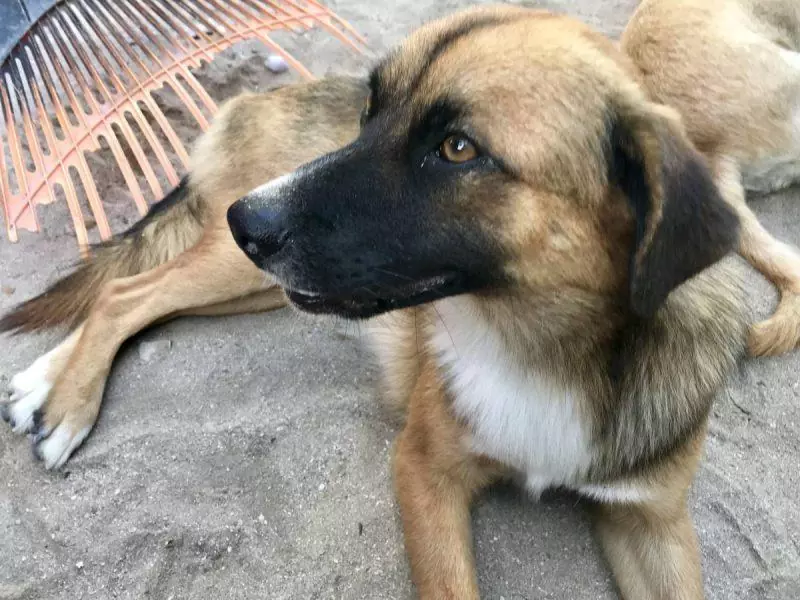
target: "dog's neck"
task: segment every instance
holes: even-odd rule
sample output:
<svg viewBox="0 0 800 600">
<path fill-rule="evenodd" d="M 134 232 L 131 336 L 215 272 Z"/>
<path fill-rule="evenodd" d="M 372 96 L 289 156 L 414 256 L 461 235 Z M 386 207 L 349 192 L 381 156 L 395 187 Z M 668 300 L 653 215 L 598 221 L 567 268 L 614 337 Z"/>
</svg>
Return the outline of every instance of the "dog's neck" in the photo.
<svg viewBox="0 0 800 600">
<path fill-rule="evenodd" d="M 645 320 L 635 318 L 617 298 L 582 293 L 548 294 L 533 291 L 496 296 L 465 296 L 439 301 L 431 315 L 434 350 L 454 381 L 458 373 L 470 371 L 472 386 L 486 385 L 500 367 L 514 383 L 507 385 L 495 378 L 496 391 L 484 390 L 486 398 L 508 393 L 539 398 L 555 389 L 554 398 L 570 397 L 580 415 L 581 426 L 592 445 L 591 477 L 600 479 L 641 468 L 703 425 L 715 393 L 721 387 L 743 349 L 747 321 L 729 268 L 718 264 L 675 290 L 655 317 Z"/>
</svg>

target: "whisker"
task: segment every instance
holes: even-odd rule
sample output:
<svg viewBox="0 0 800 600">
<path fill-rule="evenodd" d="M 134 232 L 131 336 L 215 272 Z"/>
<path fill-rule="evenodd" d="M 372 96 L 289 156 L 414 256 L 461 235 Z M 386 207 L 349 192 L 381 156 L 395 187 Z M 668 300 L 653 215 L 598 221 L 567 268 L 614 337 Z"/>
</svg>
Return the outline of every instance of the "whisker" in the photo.
<svg viewBox="0 0 800 600">
<path fill-rule="evenodd" d="M 408 281 L 414 281 L 414 279 L 408 276 L 403 275 L 389 270 L 378 267 L 374 267 L 374 270 L 394 277 Z"/>
<path fill-rule="evenodd" d="M 418 319 L 418 315 L 419 311 L 415 309 L 413 315 L 414 313 L 414 321 L 415 339 L 417 354 L 418 355 L 420 354 L 419 333 Z"/>
<path fill-rule="evenodd" d="M 460 355 L 456 346 L 454 340 L 450 331 L 447 325 L 438 309 L 435 305 L 435 303 L 431 303 L 431 306 L 436 313 L 438 317 L 445 329 L 451 342 L 452 347 L 455 352 L 457 357 L 460 358 Z"/>
<path fill-rule="evenodd" d="M 358 287 L 356 291 L 363 291 L 371 295 L 376 298 L 379 298 L 378 294 L 372 290 L 367 286 L 363 286 L 359 288 Z"/>
</svg>

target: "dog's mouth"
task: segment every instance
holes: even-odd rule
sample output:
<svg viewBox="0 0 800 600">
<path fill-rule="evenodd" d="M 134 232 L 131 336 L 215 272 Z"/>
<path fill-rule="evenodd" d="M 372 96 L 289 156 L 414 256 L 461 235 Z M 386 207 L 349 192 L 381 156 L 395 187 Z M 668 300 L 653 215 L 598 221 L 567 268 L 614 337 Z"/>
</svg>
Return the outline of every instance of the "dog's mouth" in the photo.
<svg viewBox="0 0 800 600">
<path fill-rule="evenodd" d="M 372 285 L 364 286 L 345 292 L 328 293 L 285 289 L 288 299 L 301 310 L 315 314 L 331 314 L 350 319 L 364 319 L 395 310 L 423 304 L 446 297 L 465 292 L 464 278 L 456 273 L 444 273 L 390 286 L 382 285 Z"/>
</svg>

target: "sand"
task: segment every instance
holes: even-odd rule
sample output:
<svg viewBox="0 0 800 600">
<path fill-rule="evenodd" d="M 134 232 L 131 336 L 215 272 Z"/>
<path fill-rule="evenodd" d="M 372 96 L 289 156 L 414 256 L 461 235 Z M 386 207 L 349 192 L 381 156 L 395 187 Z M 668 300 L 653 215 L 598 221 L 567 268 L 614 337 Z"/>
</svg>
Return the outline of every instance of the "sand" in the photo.
<svg viewBox="0 0 800 600">
<path fill-rule="evenodd" d="M 285 310 L 269 314 L 214 319 L 186 318 L 151 330 L 131 341 L 120 354 L 108 386 L 103 412 L 92 436 L 61 473 L 48 473 L 31 459 L 28 442 L 3 427 L 0 436 L 0 599 L 96 598 L 214 599 L 265 598 L 410 598 L 411 592 L 397 512 L 391 491 L 389 453 L 399 423 L 382 408 L 375 391 L 376 375 L 352 330 Z M 701 543 L 706 590 L 710 599 L 793 600 L 800 597 L 800 353 L 779 358 L 747 361 L 715 404 L 705 458 L 692 492 L 691 506 Z M 538 504 L 513 487 L 492 490 L 475 504 L 474 527 L 480 584 L 485 599 L 611 599 L 615 592 L 577 497 L 550 493 Z M 44 234 L 24 235 L 19 245 L 0 240 L 0 311 L 41 290 L 78 257 L 64 206 L 54 205 L 43 211 Z M 328 3 L 366 35 L 375 54 L 389 47 L 422 21 L 470 4 L 455 0 L 400 1 L 388 3 L 342 0 Z M 267 73 L 264 48 L 252 43 L 231 48 L 199 75 L 217 101 L 244 89 L 267 89 L 292 77 Z M 316 74 L 363 71 L 372 57 L 354 57 L 326 35 L 315 32 L 297 38 L 281 37 Z M 611 35 L 618 35 L 636 2 L 567 0 L 539 3 L 575 15 Z M 766 226 L 785 241 L 800 242 L 800 193 L 795 190 L 752 201 Z M 54 336 L 0 338 L 0 378 L 9 378 L 54 344 Z M 92 158 L 117 227 L 135 218 L 104 152 Z M 776 295 L 757 275 L 749 273 L 750 293 L 756 316 L 768 313 Z M 191 119 L 174 106 L 179 132 L 187 141 L 197 135 Z"/>
</svg>

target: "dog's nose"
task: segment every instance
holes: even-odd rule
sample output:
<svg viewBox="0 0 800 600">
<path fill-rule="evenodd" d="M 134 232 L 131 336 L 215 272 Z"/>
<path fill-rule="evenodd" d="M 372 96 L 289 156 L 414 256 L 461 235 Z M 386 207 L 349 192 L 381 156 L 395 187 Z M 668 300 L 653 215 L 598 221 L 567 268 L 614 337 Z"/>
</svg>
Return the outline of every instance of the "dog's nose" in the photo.
<svg viewBox="0 0 800 600">
<path fill-rule="evenodd" d="M 288 232 L 283 225 L 283 221 L 278 212 L 268 207 L 252 207 L 248 201 L 243 199 L 236 202 L 228 208 L 227 220 L 235 241 L 248 257 L 259 266 L 263 266 L 263 262 L 274 255 L 284 246 L 288 236 Z"/>
</svg>

